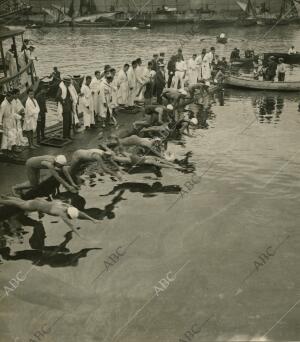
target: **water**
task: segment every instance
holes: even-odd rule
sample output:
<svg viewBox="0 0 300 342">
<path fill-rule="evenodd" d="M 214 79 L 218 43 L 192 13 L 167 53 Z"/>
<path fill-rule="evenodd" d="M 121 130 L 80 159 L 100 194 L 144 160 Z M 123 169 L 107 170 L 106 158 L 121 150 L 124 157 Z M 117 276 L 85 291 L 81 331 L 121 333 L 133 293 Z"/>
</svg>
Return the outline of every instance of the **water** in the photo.
<svg viewBox="0 0 300 342">
<path fill-rule="evenodd" d="M 199 326 L 210 318 L 201 331 L 194 337 L 195 341 L 257 340 L 268 332 L 262 340 L 299 340 L 300 333 L 298 305 L 288 312 L 299 300 L 299 238 L 297 221 L 299 217 L 299 142 L 300 114 L 297 110 L 299 98 L 297 94 L 269 93 L 226 89 L 223 107 L 216 100 L 208 121 L 209 129 L 194 131 L 195 138 L 185 138 L 183 145 L 171 144 L 170 148 L 182 157 L 188 150 L 193 152 L 192 160 L 202 181 L 181 196 L 177 187 L 191 181 L 191 175 L 163 169 L 161 177 L 152 173 L 142 173 L 126 176 L 122 185 L 112 182 L 109 177 L 87 178 L 79 197 L 71 199 L 102 222 L 96 225 L 87 221 L 80 225 L 81 238 L 74 236 L 67 244 L 68 251 L 61 250 L 61 257 L 43 256 L 42 265 L 31 271 L 27 278 L 2 304 L 6 313 L 1 321 L 1 341 L 7 341 L 16 337 L 26 341 L 45 324 L 49 326 L 64 314 L 45 338 L 51 341 L 116 341 L 129 342 L 178 341 L 195 324 Z M 26 35 L 37 41 L 40 75 L 49 74 L 54 64 L 65 74 L 90 74 L 108 64 L 118 67 L 139 56 L 147 62 L 155 51 L 164 51 L 168 57 L 175 52 L 186 28 L 176 27 L 177 32 L 170 28 L 155 29 L 151 32 L 127 30 L 79 29 L 49 29 L 41 31 L 29 31 Z M 6 229 L 2 244 L 10 247 L 21 260 L 3 261 L 1 280 L 2 287 L 19 271 L 26 272 L 37 257 L 32 251 L 29 243 L 42 244 L 43 226 L 47 236 L 44 243 L 52 248 L 65 240 L 66 226 L 46 216 L 40 221 L 35 213 L 30 215 L 31 221 L 9 223 L 16 231 L 15 235 Z M 223 29 L 232 40 L 228 45 L 216 47 L 228 56 L 233 47 L 254 47 L 256 51 L 287 51 L 290 45 L 300 46 L 299 28 L 293 26 L 276 28 L 264 41 L 260 39 L 268 28 L 229 28 Z M 185 57 L 213 44 L 219 29 L 207 29 L 200 35 L 186 42 L 184 49 Z M 177 272 L 176 279 L 156 297 L 154 286 L 164 287 L 158 281 Z M 269 246 L 276 254 L 256 269 L 254 263 Z M 113 262 L 109 257 L 120 247 L 122 252 L 129 244 L 126 254 Z M 9 176 L 9 172 L 1 172 L 5 184 L 16 181 Z M 298 69 L 294 68 L 288 77 L 297 79 Z M 84 248 L 103 248 L 88 251 Z M 35 234 L 30 240 L 33 226 Z M 200 38 L 208 39 L 200 44 Z M 7 166 L 13 170 L 19 167 Z"/>
</svg>

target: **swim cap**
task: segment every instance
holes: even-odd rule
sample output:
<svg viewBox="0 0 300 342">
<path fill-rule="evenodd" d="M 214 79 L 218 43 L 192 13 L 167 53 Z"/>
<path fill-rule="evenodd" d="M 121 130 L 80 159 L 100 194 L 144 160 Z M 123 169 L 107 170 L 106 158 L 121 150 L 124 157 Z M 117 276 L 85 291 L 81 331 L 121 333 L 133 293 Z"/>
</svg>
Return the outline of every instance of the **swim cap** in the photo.
<svg viewBox="0 0 300 342">
<path fill-rule="evenodd" d="M 63 155 L 58 155 L 57 157 L 56 155 L 55 161 L 56 163 L 61 165 L 64 166 L 67 164 L 67 160 L 65 156 Z"/>
<path fill-rule="evenodd" d="M 190 123 L 196 126 L 197 124 L 198 126 L 198 120 L 196 118 L 192 118 L 190 121 Z"/>
<path fill-rule="evenodd" d="M 78 218 L 79 214 L 79 212 L 77 208 L 70 206 L 72 207 L 68 207 L 67 212 L 68 216 L 72 219 Z"/>
<path fill-rule="evenodd" d="M 174 109 L 173 105 L 169 104 L 168 104 L 166 108 L 169 110 L 173 110 Z"/>
<path fill-rule="evenodd" d="M 173 162 L 176 158 L 175 159 L 175 154 L 169 151 L 166 151 L 164 154 L 165 159 L 168 161 Z"/>
</svg>

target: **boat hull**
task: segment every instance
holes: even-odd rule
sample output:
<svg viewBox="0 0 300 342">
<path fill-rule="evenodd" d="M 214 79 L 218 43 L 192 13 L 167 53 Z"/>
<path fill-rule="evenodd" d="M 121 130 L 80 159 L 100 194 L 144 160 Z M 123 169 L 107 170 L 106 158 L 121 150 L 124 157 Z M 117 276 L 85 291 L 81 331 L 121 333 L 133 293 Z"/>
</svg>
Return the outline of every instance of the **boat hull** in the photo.
<svg viewBox="0 0 300 342">
<path fill-rule="evenodd" d="M 233 76 L 229 76 L 224 80 L 224 84 L 230 87 L 243 88 L 248 89 L 259 90 L 278 91 L 293 92 L 300 91 L 300 82 L 279 82 L 265 81 L 261 81 L 244 78 L 237 77 Z"/>
</svg>

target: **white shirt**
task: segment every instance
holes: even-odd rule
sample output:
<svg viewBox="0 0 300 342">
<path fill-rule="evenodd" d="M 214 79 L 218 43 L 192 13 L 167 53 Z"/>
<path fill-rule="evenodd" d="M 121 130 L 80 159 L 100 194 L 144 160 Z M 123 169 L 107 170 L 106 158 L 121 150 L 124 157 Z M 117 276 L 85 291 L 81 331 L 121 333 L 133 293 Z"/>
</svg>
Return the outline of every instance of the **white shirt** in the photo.
<svg viewBox="0 0 300 342">
<path fill-rule="evenodd" d="M 187 67 L 185 62 L 183 61 L 178 61 L 180 62 L 176 62 L 176 71 L 178 71 L 183 72 L 187 70 Z"/>
<path fill-rule="evenodd" d="M 294 54 L 296 54 L 297 53 L 295 49 L 294 48 L 290 48 L 288 52 L 289 55 Z"/>
</svg>

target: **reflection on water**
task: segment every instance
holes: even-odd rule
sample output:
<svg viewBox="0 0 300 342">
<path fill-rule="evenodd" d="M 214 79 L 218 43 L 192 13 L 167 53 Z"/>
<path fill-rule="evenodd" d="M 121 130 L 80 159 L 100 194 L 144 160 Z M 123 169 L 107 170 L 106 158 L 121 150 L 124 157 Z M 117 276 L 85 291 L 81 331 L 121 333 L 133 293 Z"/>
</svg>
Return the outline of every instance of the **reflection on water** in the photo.
<svg viewBox="0 0 300 342">
<path fill-rule="evenodd" d="M 257 110 L 259 117 L 261 123 L 272 123 L 272 122 L 276 124 L 280 121 L 280 117 L 283 111 L 284 105 L 284 98 L 281 96 L 271 96 L 265 95 L 267 96 L 258 97 L 253 99 L 253 105 L 256 110 Z"/>
</svg>

